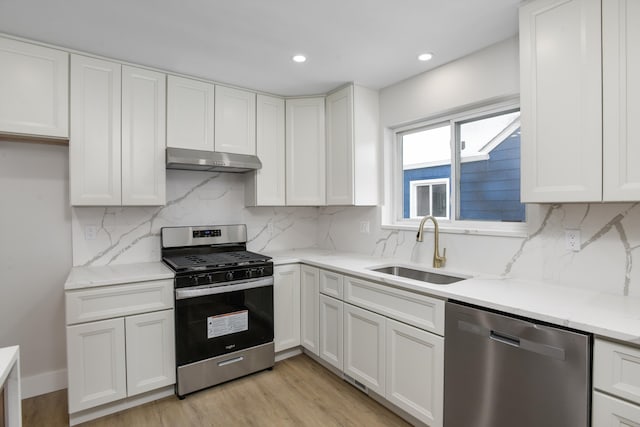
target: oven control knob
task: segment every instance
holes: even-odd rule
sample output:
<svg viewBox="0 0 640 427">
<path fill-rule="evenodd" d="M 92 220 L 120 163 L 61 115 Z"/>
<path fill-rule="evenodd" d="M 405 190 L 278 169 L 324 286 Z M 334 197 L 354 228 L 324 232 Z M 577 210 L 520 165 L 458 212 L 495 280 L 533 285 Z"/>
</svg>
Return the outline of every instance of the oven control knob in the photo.
<svg viewBox="0 0 640 427">
<path fill-rule="evenodd" d="M 226 280 L 233 280 L 234 277 L 233 272 L 227 272 L 226 275 Z"/>
<path fill-rule="evenodd" d="M 264 274 L 264 267 L 259 267 L 257 270 L 258 276 L 263 276 Z"/>
</svg>

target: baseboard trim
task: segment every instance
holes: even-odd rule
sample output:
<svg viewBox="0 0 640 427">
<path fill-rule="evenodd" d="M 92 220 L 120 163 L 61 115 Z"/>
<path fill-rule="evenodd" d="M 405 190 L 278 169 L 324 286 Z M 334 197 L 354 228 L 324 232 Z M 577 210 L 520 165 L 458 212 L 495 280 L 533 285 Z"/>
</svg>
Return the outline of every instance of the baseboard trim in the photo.
<svg viewBox="0 0 640 427">
<path fill-rule="evenodd" d="M 169 396 L 175 395 L 174 385 L 170 385 L 165 387 L 121 400 L 81 411 L 73 414 L 69 414 L 69 420 L 70 426 L 74 426 L 78 424 L 83 423 L 137 406 Z"/>
<path fill-rule="evenodd" d="M 303 353 L 301 347 L 296 347 L 292 349 L 283 350 L 275 354 L 275 361 L 277 362 Z"/>
<path fill-rule="evenodd" d="M 24 399 L 56 391 L 67 388 L 67 369 L 60 369 L 62 370 L 53 371 L 21 378 L 21 398 Z"/>
</svg>

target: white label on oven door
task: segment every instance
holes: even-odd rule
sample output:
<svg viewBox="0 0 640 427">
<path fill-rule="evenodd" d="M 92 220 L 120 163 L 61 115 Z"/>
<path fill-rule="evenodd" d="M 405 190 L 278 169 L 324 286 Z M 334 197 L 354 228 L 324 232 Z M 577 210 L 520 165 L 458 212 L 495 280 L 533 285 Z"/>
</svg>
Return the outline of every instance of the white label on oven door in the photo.
<svg viewBox="0 0 640 427">
<path fill-rule="evenodd" d="M 207 335 L 208 339 L 248 330 L 248 310 L 234 312 L 213 316 L 207 317 Z"/>
</svg>

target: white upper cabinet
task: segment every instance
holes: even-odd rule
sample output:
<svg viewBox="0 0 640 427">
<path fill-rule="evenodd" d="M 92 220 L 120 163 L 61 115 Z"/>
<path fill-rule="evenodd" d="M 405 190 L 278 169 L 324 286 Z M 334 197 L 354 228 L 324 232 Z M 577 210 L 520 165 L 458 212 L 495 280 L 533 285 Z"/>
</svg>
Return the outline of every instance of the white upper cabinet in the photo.
<svg viewBox="0 0 640 427">
<path fill-rule="evenodd" d="M 249 155 L 256 155 L 256 93 L 222 86 L 216 86 L 215 91 L 215 136 L 214 141 L 215 151 Z"/>
<path fill-rule="evenodd" d="M 69 53 L 5 38 L 0 38 L 0 133 L 21 134 L 60 138 L 69 138 Z"/>
<path fill-rule="evenodd" d="M 350 85 L 327 96 L 326 105 L 326 205 L 376 205 L 378 201 L 378 143 L 379 137 L 378 126 L 378 92 L 360 86 Z"/>
<path fill-rule="evenodd" d="M 537 0 L 526 4 L 520 8 L 520 51 L 521 117 L 522 142 L 521 149 L 521 198 L 523 202 L 583 202 L 600 201 L 602 197 L 602 100 L 600 0 Z"/>
<path fill-rule="evenodd" d="M 603 72 L 603 134 L 604 138 L 603 155 L 603 201 L 640 201 L 640 123 L 638 119 L 640 113 L 640 2 L 629 0 L 607 0 L 602 2 Z"/>
<path fill-rule="evenodd" d="M 262 95 L 257 95 L 256 120 L 256 153 L 262 164 L 262 168 L 254 172 L 247 173 L 247 182 L 245 188 L 246 206 L 285 206 L 285 101 L 280 98 Z"/>
<path fill-rule="evenodd" d="M 165 168 L 166 76 L 156 72 L 125 66 L 122 70 L 122 205 L 164 205 L 166 200 L 165 193 Z"/>
<path fill-rule="evenodd" d="M 200 81 L 169 75 L 167 86 L 168 97 L 167 104 L 167 147 L 214 151 L 214 98 L 215 88 L 213 84 Z"/>
<path fill-rule="evenodd" d="M 325 105 L 324 98 L 286 99 L 286 204 L 292 206 L 312 206 L 325 205 Z"/>
<path fill-rule="evenodd" d="M 121 64 L 75 55 L 71 55 L 71 121 L 69 150 L 70 160 L 71 205 L 121 205 Z"/>
<path fill-rule="evenodd" d="M 163 205 L 165 201 L 165 74 L 163 74 L 78 55 L 71 55 L 71 101 L 70 170 L 71 204 L 80 206 L 139 205 Z"/>
</svg>

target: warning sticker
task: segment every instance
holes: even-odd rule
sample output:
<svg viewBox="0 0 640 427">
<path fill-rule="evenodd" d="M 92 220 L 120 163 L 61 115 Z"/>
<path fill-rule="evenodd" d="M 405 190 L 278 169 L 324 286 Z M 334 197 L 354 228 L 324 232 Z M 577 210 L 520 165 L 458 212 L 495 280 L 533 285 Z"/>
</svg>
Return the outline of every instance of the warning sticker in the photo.
<svg viewBox="0 0 640 427">
<path fill-rule="evenodd" d="M 248 310 L 240 311 L 207 317 L 207 335 L 208 339 L 248 330 Z"/>
</svg>

